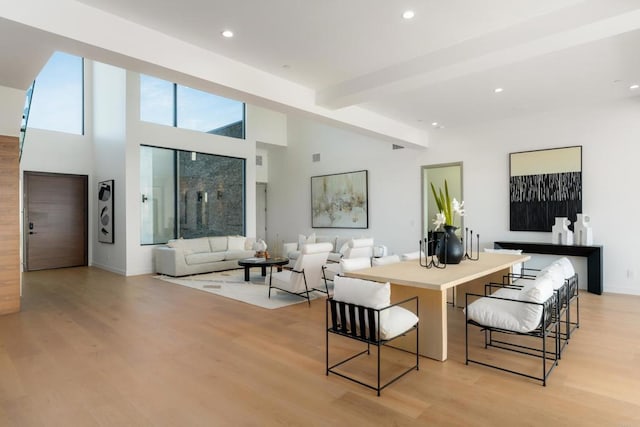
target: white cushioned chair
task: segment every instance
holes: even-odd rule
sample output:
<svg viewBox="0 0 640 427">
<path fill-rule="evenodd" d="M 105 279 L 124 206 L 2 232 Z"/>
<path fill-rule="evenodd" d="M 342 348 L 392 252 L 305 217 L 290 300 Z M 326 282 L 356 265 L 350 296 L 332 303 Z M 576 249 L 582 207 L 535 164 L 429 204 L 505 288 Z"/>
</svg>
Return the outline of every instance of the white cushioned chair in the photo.
<svg viewBox="0 0 640 427">
<path fill-rule="evenodd" d="M 416 314 L 418 310 L 418 297 L 413 297 L 394 304 L 390 304 L 390 284 L 345 277 L 335 276 L 333 297 L 327 299 L 326 314 L 326 375 L 332 373 L 360 384 L 377 391 L 378 397 L 382 389 L 414 369 L 419 370 L 418 341 L 419 320 Z M 396 338 L 411 333 L 415 333 L 415 363 L 384 384 L 381 384 L 380 368 L 381 348 Z M 364 355 L 370 355 L 371 346 L 377 347 L 377 383 L 373 385 L 350 376 L 343 370 L 338 368 L 355 358 Z M 332 334 L 349 338 L 366 343 L 366 349 L 330 365 L 330 341 L 328 337 Z M 408 309 L 402 306 L 412 307 L 413 311 Z"/>
<path fill-rule="evenodd" d="M 556 280 L 553 281 L 554 289 L 558 295 L 558 313 L 561 323 L 561 328 L 562 350 L 570 338 L 573 331 L 579 327 L 579 306 L 578 277 L 570 260 L 566 257 L 561 257 L 542 269 L 527 268 L 523 267 L 520 274 L 513 273 L 510 276 L 511 281 L 516 285 L 520 284 L 519 280 L 532 280 L 541 275 L 549 272 Z M 572 318 L 571 304 L 575 304 L 575 322 Z"/>
<path fill-rule="evenodd" d="M 269 298 L 271 295 L 271 289 L 273 288 L 306 298 L 310 305 L 310 300 L 309 293 L 321 285 L 322 275 L 322 268 L 332 247 L 331 243 L 316 243 L 314 244 L 306 244 L 302 247 L 300 256 L 298 258 L 293 269 L 274 273 L 271 271 L 268 277 L 265 277 L 265 281 L 269 286 Z"/>
<path fill-rule="evenodd" d="M 361 238 L 359 239 L 352 239 L 347 243 L 347 247 L 340 261 L 347 259 L 351 259 L 362 258 L 367 259 L 369 263 L 369 268 L 371 265 L 371 259 L 373 255 L 373 250 L 374 242 L 373 238 Z M 336 275 L 340 275 L 343 271 L 340 263 L 330 263 L 325 266 L 324 275 L 325 280 L 332 281 Z"/>
<path fill-rule="evenodd" d="M 557 313 L 558 295 L 554 290 L 554 279 L 551 274 L 544 274 L 532 280 L 523 281 L 523 287 L 512 287 L 502 284 L 488 284 L 485 288 L 485 295 L 467 293 L 465 299 L 465 336 L 466 364 L 472 362 L 541 381 L 544 386 L 549 375 L 558 362 L 560 355 L 559 322 Z M 470 326 L 477 326 L 484 335 L 484 348 L 496 348 L 541 358 L 542 371 L 540 375 L 533 375 L 527 372 L 509 369 L 490 363 L 490 358 L 485 357 L 481 360 L 470 358 L 469 344 Z M 511 339 L 514 335 L 530 337 L 534 340 L 540 340 L 538 345 L 521 342 L 515 342 Z"/>
</svg>

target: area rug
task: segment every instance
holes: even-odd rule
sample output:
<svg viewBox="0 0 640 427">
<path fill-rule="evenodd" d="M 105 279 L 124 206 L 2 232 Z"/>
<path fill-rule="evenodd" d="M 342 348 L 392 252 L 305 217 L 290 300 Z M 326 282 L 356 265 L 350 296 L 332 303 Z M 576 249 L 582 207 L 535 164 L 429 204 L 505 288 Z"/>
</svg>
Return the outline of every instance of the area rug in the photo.
<svg viewBox="0 0 640 427">
<path fill-rule="evenodd" d="M 250 282 L 244 282 L 244 269 L 225 271 L 177 278 L 169 276 L 156 276 L 156 278 L 172 283 L 192 288 L 268 309 L 275 309 L 299 303 L 307 303 L 305 299 L 272 288 L 271 298 L 268 297 L 268 287 L 260 273 L 260 269 L 250 270 Z M 312 300 L 326 295 L 318 292 L 311 292 L 310 296 Z"/>
</svg>

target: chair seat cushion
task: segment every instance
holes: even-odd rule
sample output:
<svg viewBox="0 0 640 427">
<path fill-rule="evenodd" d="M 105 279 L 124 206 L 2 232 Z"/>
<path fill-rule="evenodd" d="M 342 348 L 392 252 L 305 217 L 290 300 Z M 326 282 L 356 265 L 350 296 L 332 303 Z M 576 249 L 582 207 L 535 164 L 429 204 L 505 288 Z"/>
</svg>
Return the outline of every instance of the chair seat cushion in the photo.
<svg viewBox="0 0 640 427">
<path fill-rule="evenodd" d="M 510 298 L 506 300 L 484 297 L 473 302 L 466 307 L 467 318 L 482 325 L 517 332 L 530 332 L 536 329 L 542 320 L 542 305 L 528 304 L 523 301 L 542 303 L 553 295 L 552 279 L 547 275 L 543 275 L 536 279 L 529 282 L 520 290 L 502 288 L 492 295 L 501 298 Z"/>
<path fill-rule="evenodd" d="M 399 306 L 395 306 L 388 309 L 388 315 L 381 324 L 380 335 L 382 339 L 389 340 L 405 332 L 418 323 L 418 316 L 409 310 Z"/>
</svg>

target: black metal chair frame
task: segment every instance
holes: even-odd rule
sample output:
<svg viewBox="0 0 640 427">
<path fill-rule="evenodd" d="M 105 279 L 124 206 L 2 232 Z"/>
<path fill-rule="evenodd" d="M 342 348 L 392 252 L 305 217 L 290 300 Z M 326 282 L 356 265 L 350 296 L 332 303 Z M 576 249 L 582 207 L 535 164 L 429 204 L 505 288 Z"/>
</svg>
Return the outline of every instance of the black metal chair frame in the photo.
<svg viewBox="0 0 640 427">
<path fill-rule="evenodd" d="M 302 298 L 307 299 L 309 306 L 311 301 L 309 295 L 314 289 L 310 291 L 307 284 L 306 276 L 304 273 L 304 269 L 300 271 L 293 269 L 289 270 L 293 273 L 302 274 L 305 286 L 305 291 L 300 292 L 298 293 L 294 292 L 272 285 L 272 269 L 271 267 L 269 278 L 269 289 L 268 296 L 270 299 L 271 293 L 272 288 L 289 293 L 289 294 L 296 295 Z"/>
<path fill-rule="evenodd" d="M 324 293 L 326 293 L 329 298 L 330 295 L 327 281 L 334 281 L 330 279 L 327 279 L 325 272 L 326 268 L 327 268 L 326 265 L 323 265 L 322 268 L 322 273 L 323 281 L 325 285 L 325 289 L 324 290 L 316 288 L 313 289 L 315 290 Z"/>
<path fill-rule="evenodd" d="M 388 340 L 382 339 L 375 319 L 379 319 L 382 312 L 393 307 L 409 303 L 415 300 L 415 313 L 418 313 L 418 297 L 414 296 L 381 309 L 377 309 L 344 302 L 328 298 L 326 305 L 326 376 L 332 373 L 376 391 L 379 397 L 382 390 L 413 370 L 419 370 L 419 322 L 404 332 Z M 396 339 L 406 335 L 414 330 L 416 340 L 415 353 L 415 365 L 408 368 L 398 375 L 381 385 L 381 349 L 385 346 L 403 351 L 408 351 L 388 345 Z M 340 372 L 334 369 L 362 355 L 370 355 L 371 346 L 377 347 L 377 385 L 372 385 L 364 382 Z M 367 344 L 367 348 L 330 366 L 329 361 L 329 334 L 334 334 L 356 340 Z M 368 327 L 360 327 L 354 325 L 364 325 L 368 323 Z M 348 323 L 341 321 L 341 319 L 349 319 Z"/>
<path fill-rule="evenodd" d="M 545 387 L 548 378 L 553 369 L 557 366 L 560 358 L 560 340 L 558 311 L 558 295 L 555 291 L 551 297 L 542 303 L 523 301 L 489 295 L 483 295 L 469 293 L 465 294 L 465 364 L 474 363 L 540 381 Z M 468 318 L 468 312 L 466 308 L 470 304 L 469 297 L 478 298 L 486 298 L 509 301 L 516 303 L 537 305 L 542 307 L 542 314 L 540 323 L 535 330 L 528 332 L 520 332 L 484 325 Z M 469 358 L 469 325 L 479 327 L 484 333 L 484 348 L 492 347 L 534 357 L 541 358 L 542 375 L 538 376 L 505 368 L 485 362 Z M 511 335 L 526 336 L 541 339 L 541 348 L 512 343 L 499 338 L 494 338 L 495 333 L 498 337 Z M 554 348 L 552 353 L 547 348 L 547 338 L 554 338 Z M 485 286 L 485 294 L 490 287 L 504 287 L 504 284 L 489 284 Z"/>
<path fill-rule="evenodd" d="M 559 317 L 564 319 L 563 323 L 565 327 L 564 331 L 560 328 L 561 339 L 563 340 L 562 351 L 568 343 L 572 333 L 579 327 L 579 305 L 578 276 L 576 272 L 573 276 L 565 280 L 564 286 L 557 290 L 559 297 Z M 504 276 L 505 283 L 511 283 L 513 279 L 517 279 L 521 278 L 528 279 L 535 279 L 537 273 L 542 270 L 530 268 L 522 268 L 523 273 L 519 274 L 510 273 Z M 576 306 L 576 321 L 571 321 L 571 311 L 570 307 L 573 302 Z M 513 286 L 520 286 L 516 283 L 512 283 Z M 534 273 L 525 273 L 525 271 L 530 271 Z"/>
</svg>

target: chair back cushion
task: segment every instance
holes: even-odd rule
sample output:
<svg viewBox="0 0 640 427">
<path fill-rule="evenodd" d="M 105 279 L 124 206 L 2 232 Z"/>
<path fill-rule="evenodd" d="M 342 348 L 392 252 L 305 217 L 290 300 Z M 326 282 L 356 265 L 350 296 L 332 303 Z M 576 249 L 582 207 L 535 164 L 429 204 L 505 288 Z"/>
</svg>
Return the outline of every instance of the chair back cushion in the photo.
<svg viewBox="0 0 640 427">
<path fill-rule="evenodd" d="M 572 263 L 571 262 L 568 258 L 564 257 L 563 257 L 559 259 L 554 262 L 558 264 L 562 267 L 564 274 L 564 279 L 568 279 L 575 275 L 575 270 Z"/>
<path fill-rule="evenodd" d="M 425 258 L 425 254 L 424 251 L 414 251 L 416 252 L 405 253 L 400 256 L 402 262 L 403 261 L 418 260 L 419 258 L 420 257 Z"/>
<path fill-rule="evenodd" d="M 378 266 L 396 263 L 400 262 L 401 260 L 399 255 L 389 255 L 384 257 L 374 258 L 372 260 L 372 266 Z"/>
<path fill-rule="evenodd" d="M 555 262 L 542 269 L 540 275 L 548 274 L 552 281 L 552 285 L 555 290 L 560 289 L 565 283 L 565 275 L 564 270 L 559 263 Z"/>
<path fill-rule="evenodd" d="M 373 238 L 363 238 L 359 239 L 351 239 L 348 244 L 348 247 L 345 252 L 343 256 L 345 258 L 361 258 L 366 257 L 371 258 L 373 255 L 373 245 L 374 243 Z"/>
<path fill-rule="evenodd" d="M 366 280 L 340 276 L 336 276 L 334 283 L 334 293 L 333 298 L 338 301 L 348 302 L 349 303 L 379 309 L 390 305 L 390 282 L 382 283 Z"/>
<path fill-rule="evenodd" d="M 307 244 L 316 243 L 316 237 L 315 233 L 313 233 L 308 236 L 301 235 L 303 234 L 298 235 L 298 250 L 301 250 L 303 246 Z"/>
<path fill-rule="evenodd" d="M 371 259 L 366 257 L 364 258 L 348 258 L 344 259 L 344 258 L 340 260 L 340 271 L 343 273 L 363 269 L 371 267 Z"/>
</svg>

